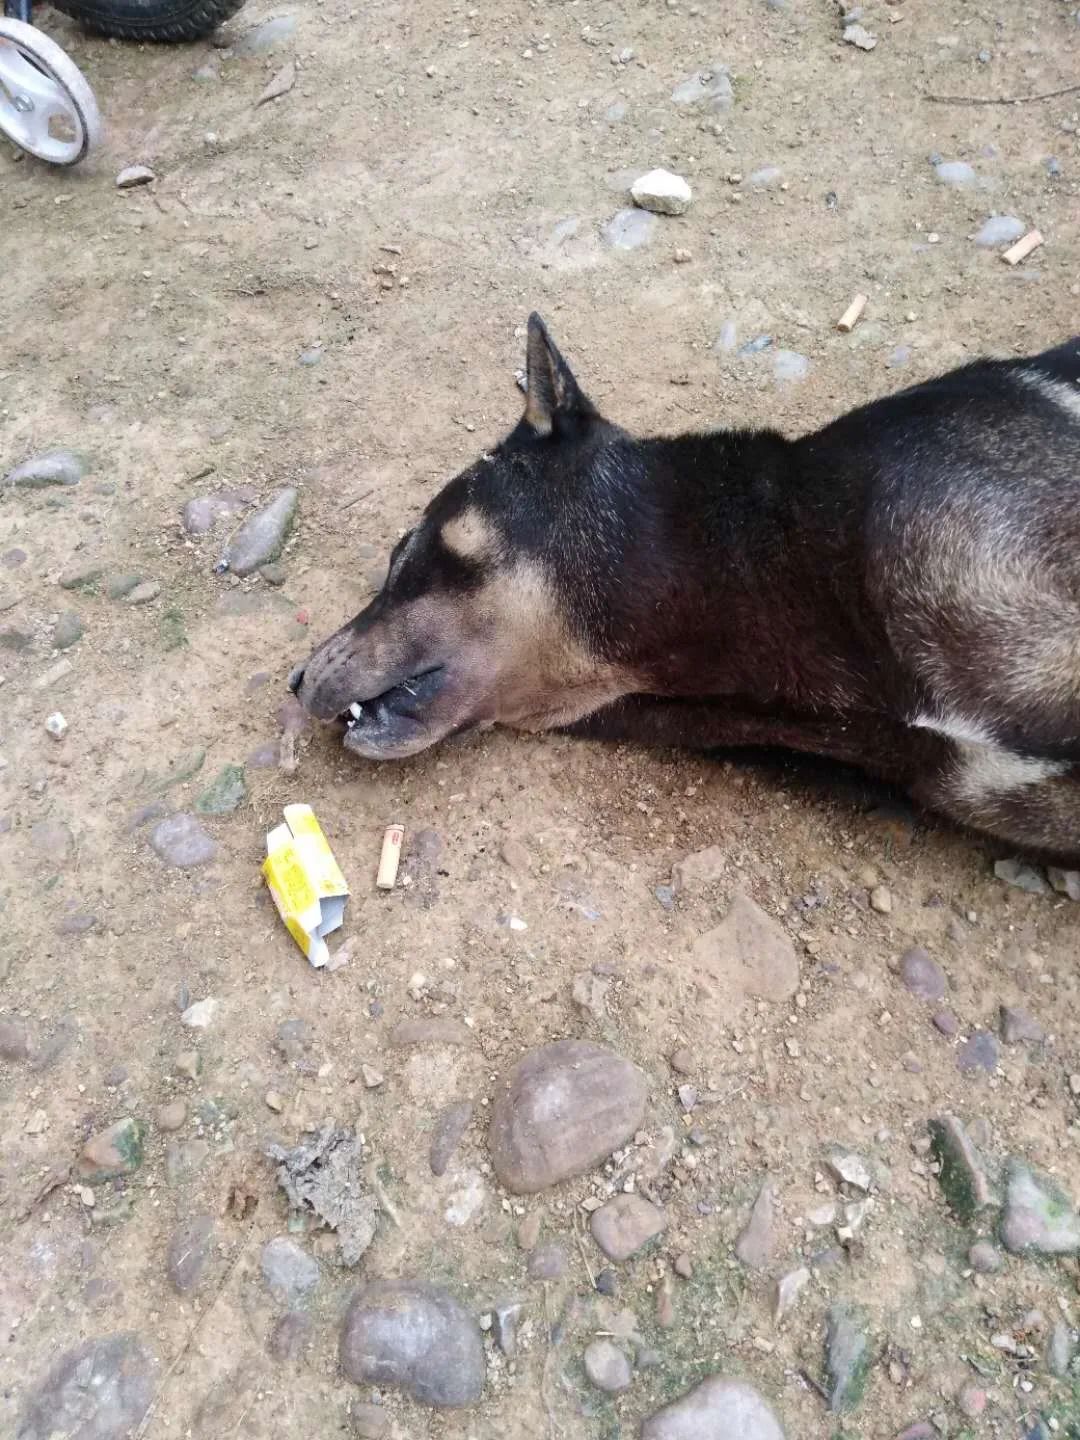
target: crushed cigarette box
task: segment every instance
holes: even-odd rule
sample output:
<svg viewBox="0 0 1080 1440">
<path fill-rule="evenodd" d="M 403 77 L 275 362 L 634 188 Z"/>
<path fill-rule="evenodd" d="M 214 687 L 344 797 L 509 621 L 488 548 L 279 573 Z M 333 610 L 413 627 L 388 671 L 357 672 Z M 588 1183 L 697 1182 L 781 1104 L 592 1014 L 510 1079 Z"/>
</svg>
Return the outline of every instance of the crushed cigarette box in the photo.
<svg viewBox="0 0 1080 1440">
<path fill-rule="evenodd" d="M 324 967 L 329 957 L 325 937 L 341 926 L 349 889 L 313 810 L 307 804 L 295 804 L 284 807 L 285 823 L 274 828 L 267 834 L 267 857 L 262 866 L 262 872 L 284 923 L 313 966 Z"/>
</svg>

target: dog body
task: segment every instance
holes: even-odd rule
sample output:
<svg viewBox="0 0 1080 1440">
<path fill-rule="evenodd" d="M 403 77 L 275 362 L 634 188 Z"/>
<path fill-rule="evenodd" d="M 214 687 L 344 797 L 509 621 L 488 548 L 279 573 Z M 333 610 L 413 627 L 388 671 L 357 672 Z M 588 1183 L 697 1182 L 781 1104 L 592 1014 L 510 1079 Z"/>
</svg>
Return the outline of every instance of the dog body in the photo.
<svg viewBox="0 0 1080 1440">
<path fill-rule="evenodd" d="M 849 413 L 813 434 L 791 441 L 772 431 L 729 431 L 639 440 L 605 420 L 587 400 L 538 318 L 531 318 L 526 414 L 505 441 L 445 487 L 394 552 L 385 588 L 365 610 L 320 647 L 290 682 L 307 708 L 324 719 L 346 716 L 345 745 L 370 758 L 401 758 L 460 730 L 497 723 L 683 746 L 780 745 L 849 761 L 908 787 L 916 799 L 959 822 L 1018 845 L 1062 856 L 1080 854 L 1080 340 L 1025 360 L 977 363 Z"/>
</svg>

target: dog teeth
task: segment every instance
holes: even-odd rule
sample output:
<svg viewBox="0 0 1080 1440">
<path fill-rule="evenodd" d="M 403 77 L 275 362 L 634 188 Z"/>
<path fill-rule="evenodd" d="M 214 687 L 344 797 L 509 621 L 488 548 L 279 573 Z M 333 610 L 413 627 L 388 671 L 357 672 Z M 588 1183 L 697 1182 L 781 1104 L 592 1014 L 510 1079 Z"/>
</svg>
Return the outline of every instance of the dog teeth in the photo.
<svg viewBox="0 0 1080 1440">
<path fill-rule="evenodd" d="M 353 728 L 362 715 L 362 708 L 361 704 L 357 702 L 352 702 L 349 707 L 349 717 L 346 723 L 348 729 Z"/>
</svg>

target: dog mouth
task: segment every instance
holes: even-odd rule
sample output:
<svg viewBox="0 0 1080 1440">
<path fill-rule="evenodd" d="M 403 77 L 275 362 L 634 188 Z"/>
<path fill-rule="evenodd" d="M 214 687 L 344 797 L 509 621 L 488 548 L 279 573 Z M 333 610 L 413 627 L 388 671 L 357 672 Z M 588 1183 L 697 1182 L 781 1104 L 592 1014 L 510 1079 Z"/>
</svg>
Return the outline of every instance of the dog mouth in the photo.
<svg viewBox="0 0 1080 1440">
<path fill-rule="evenodd" d="M 346 748 L 362 755 L 388 758 L 412 753 L 434 742 L 439 736 L 431 733 L 430 708 L 446 682 L 445 668 L 440 665 L 414 674 L 373 697 L 352 701 L 338 716 L 344 727 L 343 742 Z"/>
</svg>

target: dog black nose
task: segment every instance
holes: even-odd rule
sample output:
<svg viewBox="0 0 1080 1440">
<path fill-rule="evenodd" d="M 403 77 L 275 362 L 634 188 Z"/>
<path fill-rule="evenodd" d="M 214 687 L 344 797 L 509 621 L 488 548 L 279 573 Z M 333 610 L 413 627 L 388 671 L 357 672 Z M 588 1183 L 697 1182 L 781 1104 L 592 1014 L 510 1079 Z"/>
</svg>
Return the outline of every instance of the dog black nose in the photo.
<svg viewBox="0 0 1080 1440">
<path fill-rule="evenodd" d="M 303 680 L 305 669 L 304 665 L 298 665 L 291 673 L 288 678 L 288 687 L 293 694 L 297 694 Z"/>
</svg>

